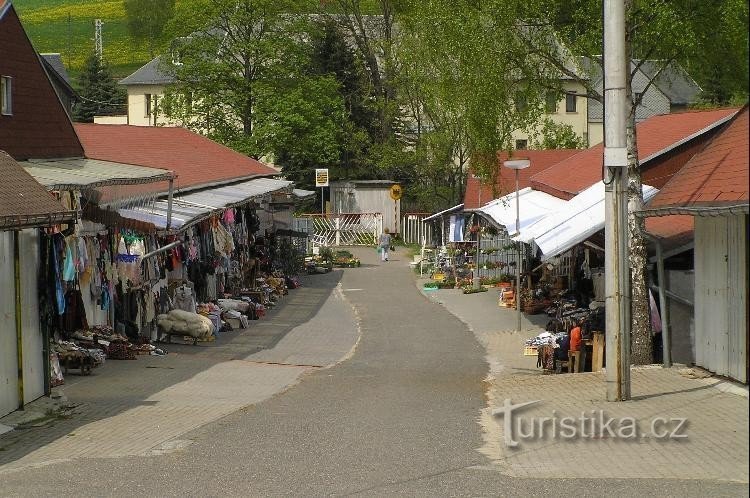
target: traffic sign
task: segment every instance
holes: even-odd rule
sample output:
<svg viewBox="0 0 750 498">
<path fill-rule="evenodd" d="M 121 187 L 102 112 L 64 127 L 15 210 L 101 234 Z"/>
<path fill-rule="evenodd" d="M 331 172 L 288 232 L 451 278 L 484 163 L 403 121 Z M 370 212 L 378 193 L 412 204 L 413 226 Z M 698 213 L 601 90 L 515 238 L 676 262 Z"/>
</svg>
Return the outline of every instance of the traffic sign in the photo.
<svg viewBox="0 0 750 498">
<path fill-rule="evenodd" d="M 329 171 L 326 167 L 325 169 L 315 169 L 315 177 L 316 187 L 329 187 Z"/>
<path fill-rule="evenodd" d="M 391 186 L 390 191 L 390 197 L 395 201 L 399 200 L 402 196 L 403 192 L 401 185 L 397 184 L 395 184 Z"/>
</svg>

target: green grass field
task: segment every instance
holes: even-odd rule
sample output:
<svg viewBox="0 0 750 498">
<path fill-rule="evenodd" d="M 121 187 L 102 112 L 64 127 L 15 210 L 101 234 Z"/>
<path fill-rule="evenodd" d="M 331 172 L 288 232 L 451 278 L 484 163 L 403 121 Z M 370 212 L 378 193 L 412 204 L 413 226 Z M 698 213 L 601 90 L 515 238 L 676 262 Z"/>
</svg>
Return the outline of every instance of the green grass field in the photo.
<svg viewBox="0 0 750 498">
<path fill-rule="evenodd" d="M 132 41 L 126 32 L 125 13 L 122 0 L 13 0 L 13 4 L 21 20 L 28 35 L 38 52 L 43 53 L 60 53 L 73 79 L 82 69 L 85 60 L 94 51 L 94 20 L 100 18 L 103 22 L 102 33 L 104 57 L 111 67 L 114 75 L 119 78 L 126 76 L 150 60 L 147 46 Z"/>
<path fill-rule="evenodd" d="M 115 77 L 120 78 L 127 76 L 151 59 L 148 48 L 145 44 L 134 41 L 127 33 L 123 0 L 11 0 L 36 50 L 41 53 L 60 53 L 71 76 L 74 80 L 83 67 L 85 60 L 94 51 L 94 19 L 103 20 L 102 37 L 104 58 L 110 66 Z M 368 12 L 378 12 L 372 2 L 363 2 L 363 11 Z M 310 0 L 311 11 L 319 4 L 319 0 Z M 190 0 L 177 0 L 178 9 L 183 2 L 188 5 Z"/>
</svg>

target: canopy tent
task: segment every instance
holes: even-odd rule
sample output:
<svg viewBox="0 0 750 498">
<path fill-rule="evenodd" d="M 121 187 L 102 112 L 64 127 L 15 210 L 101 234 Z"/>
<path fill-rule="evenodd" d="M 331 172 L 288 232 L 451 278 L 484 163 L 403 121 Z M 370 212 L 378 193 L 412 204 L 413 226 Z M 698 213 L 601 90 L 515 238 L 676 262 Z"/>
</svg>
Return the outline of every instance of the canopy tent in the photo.
<svg viewBox="0 0 750 498">
<path fill-rule="evenodd" d="M 423 218 L 423 222 L 432 221 L 437 219 L 444 215 L 451 214 L 462 210 L 464 206 L 463 202 L 462 204 L 457 205 L 442 211 L 433 214 L 427 217 Z"/>
<path fill-rule="evenodd" d="M 521 233 L 513 239 L 528 243 L 533 240 L 541 250 L 543 254 L 543 261 L 560 254 L 587 239 L 605 227 L 605 187 L 603 182 L 598 182 L 580 193 L 554 210 L 547 216 L 533 223 L 521 228 Z M 642 185 L 644 201 L 648 201 L 659 191 L 655 188 L 647 185 Z"/>
<path fill-rule="evenodd" d="M 540 191 L 527 187 L 518 191 L 519 219 L 521 232 L 551 213 L 555 212 L 565 205 L 566 201 Z M 512 234 L 516 232 L 516 192 L 501 197 L 479 209 L 479 211 L 491 218 L 495 223 L 506 228 L 508 232 Z"/>
<path fill-rule="evenodd" d="M 211 188 L 175 197 L 172 203 L 171 227 L 178 229 L 185 229 L 213 214 L 225 209 L 241 205 L 270 193 L 289 189 L 294 182 L 265 178 L 258 178 L 234 184 Z M 140 207 L 118 209 L 119 214 L 125 217 L 153 223 L 157 228 L 167 228 L 168 210 L 169 204 L 167 200 L 158 200 L 153 205 Z"/>
</svg>

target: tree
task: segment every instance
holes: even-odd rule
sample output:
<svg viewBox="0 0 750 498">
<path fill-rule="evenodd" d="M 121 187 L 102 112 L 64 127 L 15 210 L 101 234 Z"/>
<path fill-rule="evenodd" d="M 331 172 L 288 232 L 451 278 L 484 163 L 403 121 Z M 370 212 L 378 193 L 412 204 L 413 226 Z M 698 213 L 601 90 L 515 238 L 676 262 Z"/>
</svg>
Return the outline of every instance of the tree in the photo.
<svg viewBox="0 0 750 498">
<path fill-rule="evenodd" d="M 127 29 L 130 35 L 138 41 L 147 41 L 151 57 L 154 56 L 155 47 L 162 38 L 164 33 L 164 29 L 168 21 L 174 16 L 175 8 L 175 0 L 124 0 L 124 6 L 126 17 L 126 23 Z"/>
<path fill-rule="evenodd" d="M 336 82 L 332 77 L 307 74 L 311 56 L 310 40 L 314 27 L 299 12 L 299 5 L 293 0 L 202 0 L 180 8 L 170 25 L 190 34 L 178 40 L 180 65 L 165 65 L 177 81 L 164 96 L 161 109 L 166 116 L 231 148 L 256 158 L 269 157 L 278 162 L 291 177 L 301 180 L 307 178 L 301 169 L 334 163 L 338 157 L 339 135 L 337 127 L 344 113 Z"/>
<path fill-rule="evenodd" d="M 370 153 L 371 146 L 378 138 L 379 129 L 377 109 L 370 97 L 370 89 L 363 65 L 347 42 L 340 26 L 327 17 L 312 33 L 311 42 L 311 58 L 308 73 L 320 76 L 329 76 L 339 83 L 338 92 L 343 100 L 345 111 L 341 124 L 341 156 L 338 163 L 331 173 L 333 178 L 354 178 L 367 179 L 374 178 L 373 163 Z"/>
<path fill-rule="evenodd" d="M 101 115 L 109 115 L 121 113 L 127 97 L 123 88 L 119 86 L 113 78 L 109 67 L 96 56 L 93 52 L 86 61 L 84 69 L 80 74 L 78 82 L 80 101 L 75 107 L 73 115 L 74 120 L 80 122 L 94 122 L 94 116 Z"/>
<path fill-rule="evenodd" d="M 396 100 L 396 87 L 393 81 L 397 71 L 393 50 L 395 18 L 399 5 L 398 0 L 378 0 L 374 2 L 363 2 L 359 0 L 325 0 L 321 2 L 321 11 L 343 29 L 365 67 L 371 88 L 371 95 L 375 100 L 377 107 L 380 127 L 377 142 L 382 143 L 389 142 L 393 137 L 393 126 L 399 112 Z"/>
<path fill-rule="evenodd" d="M 449 160 L 451 165 L 464 171 L 469 161 L 473 173 L 488 183 L 497 177 L 497 150 L 510 150 L 512 133 L 519 129 L 533 128 L 543 113 L 543 89 L 559 84 L 559 73 L 547 69 L 549 65 L 538 64 L 536 56 L 516 57 L 518 44 L 513 35 L 518 29 L 515 16 L 506 10 L 500 0 L 483 2 L 437 0 L 432 2 L 413 2 L 401 18 L 402 37 L 399 41 L 398 52 L 406 82 L 398 88 L 405 94 L 411 122 L 416 124 L 413 140 L 417 147 L 434 148 L 436 143 L 444 147 L 450 142 L 453 150 Z M 441 136 L 440 140 L 420 140 L 437 134 Z M 444 155 L 427 153 L 428 157 L 445 157 Z"/>
<path fill-rule="evenodd" d="M 586 148 L 586 144 L 582 137 L 576 134 L 571 125 L 557 123 L 547 118 L 545 118 L 538 134 L 532 139 L 531 148 L 538 149 L 582 149 Z"/>
</svg>

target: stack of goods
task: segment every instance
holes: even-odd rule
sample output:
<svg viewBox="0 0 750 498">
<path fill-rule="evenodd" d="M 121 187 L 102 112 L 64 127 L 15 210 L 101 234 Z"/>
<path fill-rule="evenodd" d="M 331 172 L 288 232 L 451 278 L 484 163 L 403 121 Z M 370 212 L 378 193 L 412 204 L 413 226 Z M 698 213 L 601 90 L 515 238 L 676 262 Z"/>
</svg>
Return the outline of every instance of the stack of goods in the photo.
<svg viewBox="0 0 750 498">
<path fill-rule="evenodd" d="M 53 350 L 56 354 L 60 365 L 64 368 L 66 373 L 72 369 L 80 369 L 81 375 L 89 375 L 92 369 L 100 365 L 104 362 L 104 356 L 100 350 L 88 349 L 80 346 L 73 342 L 65 341 L 60 341 L 53 345 Z"/>
<path fill-rule="evenodd" d="M 180 335 L 192 338 L 195 344 L 200 340 L 210 340 L 214 333 L 214 326 L 211 320 L 207 317 L 196 313 L 176 309 L 164 314 L 157 315 L 157 324 L 161 333 L 170 337 L 173 335 Z"/>
<path fill-rule="evenodd" d="M 515 292 L 512 288 L 506 287 L 500 287 L 499 303 L 498 303 L 500 307 L 515 308 Z"/>
<path fill-rule="evenodd" d="M 255 310 L 254 303 L 240 299 L 220 299 L 217 301 L 219 306 L 223 311 L 222 316 L 234 328 L 247 328 L 249 325 L 248 316 L 253 316 Z"/>
<path fill-rule="evenodd" d="M 293 276 L 291 277 L 286 277 L 285 279 L 287 288 L 290 289 L 294 289 L 298 288 L 302 285 L 301 284 L 298 278 Z"/>
<path fill-rule="evenodd" d="M 216 332 L 222 330 L 223 326 L 221 317 L 222 311 L 220 307 L 213 303 L 202 303 L 197 306 L 197 313 L 208 318 L 212 323 Z"/>
</svg>

